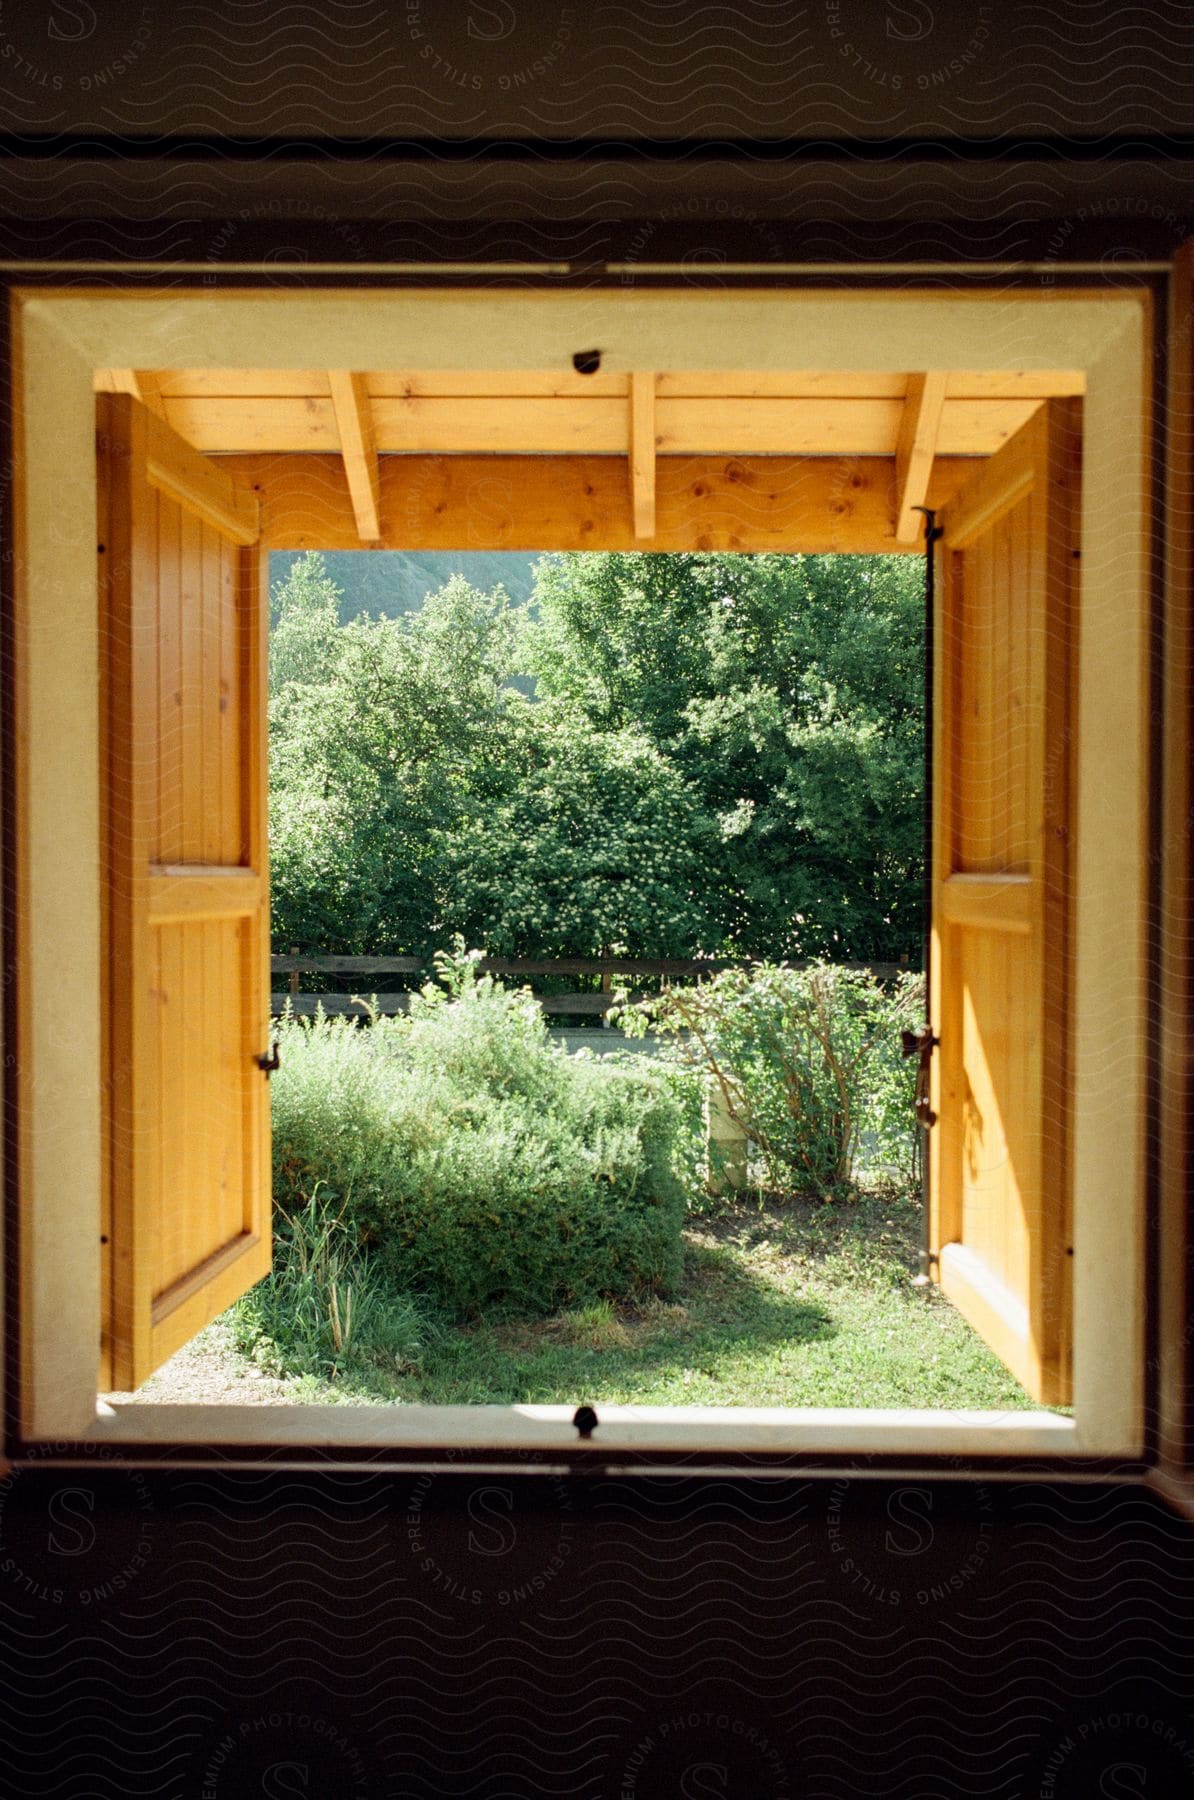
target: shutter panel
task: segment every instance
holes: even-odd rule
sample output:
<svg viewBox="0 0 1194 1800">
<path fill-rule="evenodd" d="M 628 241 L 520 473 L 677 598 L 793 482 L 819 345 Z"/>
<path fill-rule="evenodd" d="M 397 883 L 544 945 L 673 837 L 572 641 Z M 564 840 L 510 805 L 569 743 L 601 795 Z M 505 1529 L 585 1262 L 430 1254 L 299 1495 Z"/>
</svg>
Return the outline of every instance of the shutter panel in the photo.
<svg viewBox="0 0 1194 1800">
<path fill-rule="evenodd" d="M 1079 471 L 1077 402 L 1049 402 L 966 483 L 942 514 L 935 633 L 932 973 L 934 1051 L 930 1229 L 936 1273 L 945 1292 L 1039 1402 L 1062 1405 L 1070 1399 L 1070 834 L 1075 541 Z"/>
<path fill-rule="evenodd" d="M 267 617 L 257 538 L 257 502 L 129 395 L 104 396 L 100 451 L 109 528 L 103 563 L 106 805 L 109 1224 L 107 1338 L 102 1361 L 116 1389 L 131 1389 L 268 1270 L 270 1261 L 268 1084 L 257 1060 L 267 1048 L 269 1023 L 265 669 Z"/>
</svg>

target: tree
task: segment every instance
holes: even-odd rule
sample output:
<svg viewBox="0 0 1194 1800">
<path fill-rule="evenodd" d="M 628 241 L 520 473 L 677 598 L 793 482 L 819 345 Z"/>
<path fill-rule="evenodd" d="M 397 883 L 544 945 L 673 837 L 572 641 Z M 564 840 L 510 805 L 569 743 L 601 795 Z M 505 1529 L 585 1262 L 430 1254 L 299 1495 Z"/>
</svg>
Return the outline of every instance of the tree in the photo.
<svg viewBox="0 0 1194 1800">
<path fill-rule="evenodd" d="M 505 955 L 594 956 L 613 948 L 643 956 L 685 956 L 717 933 L 716 917 L 711 906 L 715 836 L 701 810 L 700 800 L 666 756 L 633 724 L 602 732 L 560 703 L 547 702 L 524 708 L 517 762 L 507 768 L 504 791 L 494 804 L 478 805 L 452 836 L 446 880 L 445 914 L 468 941 Z"/>
<path fill-rule="evenodd" d="M 339 613 L 341 591 L 329 576 L 323 555 L 311 551 L 294 564 L 288 576 L 272 590 L 270 602 L 269 685 L 271 702 L 282 704 L 292 689 L 321 685 L 333 680 L 340 656 Z"/>
<path fill-rule="evenodd" d="M 498 590 L 486 597 L 455 577 L 416 614 L 327 628 L 341 597 L 314 557 L 298 563 L 274 594 L 277 657 L 271 713 L 271 828 L 275 940 L 311 951 L 428 953 L 456 930 L 494 952 L 591 955 L 615 945 L 647 954 L 685 954 L 719 929 L 709 905 L 712 834 L 696 794 L 648 736 L 633 726 L 599 732 L 576 707 L 533 701 L 515 687 L 526 617 Z"/>
<path fill-rule="evenodd" d="M 453 932 L 505 954 L 592 955 L 614 946 L 643 955 L 728 954 L 866 961 L 915 954 L 920 939 L 922 570 L 918 559 L 577 553 L 543 558 L 530 607 L 513 608 L 500 588 L 485 596 L 456 576 L 415 614 L 337 624 L 341 596 L 318 555 L 300 559 L 275 590 L 271 701 L 271 821 L 276 939 L 312 951 L 427 953 Z M 525 672 L 538 683 L 534 700 L 515 685 Z"/>
<path fill-rule="evenodd" d="M 920 941 L 923 568 L 917 558 L 569 553 L 540 564 L 530 656 L 541 691 L 580 710 L 599 731 L 637 722 L 698 797 L 721 842 L 712 877 L 721 943 L 700 946 L 760 956 L 876 960 L 916 953 Z"/>
<path fill-rule="evenodd" d="M 313 951 L 421 953 L 442 938 L 445 848 L 458 821 L 486 792 L 504 759 L 508 709 L 527 704 L 508 684 L 518 625 L 502 592 L 482 597 L 459 577 L 429 599 L 419 613 L 395 619 L 362 619 L 327 630 L 341 598 L 315 556 L 299 561 L 273 595 L 276 654 L 271 689 L 271 840 L 274 929 L 277 941 Z"/>
</svg>

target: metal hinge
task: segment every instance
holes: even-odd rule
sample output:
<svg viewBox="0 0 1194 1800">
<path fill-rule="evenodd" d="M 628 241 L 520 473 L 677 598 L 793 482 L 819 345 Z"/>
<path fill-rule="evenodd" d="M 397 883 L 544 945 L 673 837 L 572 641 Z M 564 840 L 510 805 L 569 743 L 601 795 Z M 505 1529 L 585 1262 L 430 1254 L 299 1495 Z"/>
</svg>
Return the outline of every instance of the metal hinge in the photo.
<svg viewBox="0 0 1194 1800">
<path fill-rule="evenodd" d="M 267 1077 L 280 1068 L 280 1046 L 278 1040 L 274 1040 L 268 1055 L 261 1055 L 256 1059 L 257 1065 Z"/>
<path fill-rule="evenodd" d="M 915 1031 L 906 1029 L 901 1032 L 901 1049 L 904 1057 L 918 1056 L 919 1060 L 916 1079 L 915 1096 L 915 1115 L 918 1123 L 927 1130 L 937 1122 L 937 1115 L 930 1107 L 930 1069 L 932 1050 L 940 1044 L 939 1038 L 933 1034 L 930 1027 L 926 1025 Z"/>
</svg>

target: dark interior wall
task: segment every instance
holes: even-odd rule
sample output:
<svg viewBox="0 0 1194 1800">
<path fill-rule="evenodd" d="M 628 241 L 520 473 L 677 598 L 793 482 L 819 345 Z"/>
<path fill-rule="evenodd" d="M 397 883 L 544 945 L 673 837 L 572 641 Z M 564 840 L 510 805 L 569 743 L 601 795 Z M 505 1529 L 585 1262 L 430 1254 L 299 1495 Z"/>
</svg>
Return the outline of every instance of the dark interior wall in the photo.
<svg viewBox="0 0 1194 1800">
<path fill-rule="evenodd" d="M 519 1477 L 145 1475 L 96 1466 L 59 1478 L 23 1471 L 3 1495 L 0 1586 L 6 1671 L 0 1707 L 9 1753 L 5 1795 L 256 1797 L 576 1796 L 580 1800 L 724 1795 L 735 1800 L 972 1797 L 1184 1796 L 1194 1790 L 1190 1547 L 1187 1529 L 1136 1490 L 833 1480 L 732 1485 L 681 1478 L 656 1483 Z"/>
<path fill-rule="evenodd" d="M 663 0 L 584 5 L 578 0 L 321 0 L 196 0 L 186 5 L 31 0 L 5 7 L 0 32 L 0 99 L 16 131 L 195 135 L 222 134 L 445 139 L 491 134 L 557 143 L 574 137 L 666 138 L 805 137 L 872 142 L 927 134 L 952 139 L 991 131 L 1054 138 L 1077 133 L 1181 133 L 1189 129 L 1194 62 L 1194 15 L 1180 0 L 1108 5 L 1105 0 L 951 0 L 716 0 L 694 7 Z"/>
<path fill-rule="evenodd" d="M 124 1796 L 727 1796 L 1175 1796 L 1194 1791 L 1190 1530 L 1136 1488 L 820 1478 L 771 1482 L 133 1472 L 103 1459 L 78 1471 L 19 1470 L 0 1491 L 0 1728 L 10 1748 L 3 1795 Z M 0 257 L 196 259 L 205 271 L 264 255 L 271 281 L 292 261 L 556 253 L 596 276 L 604 259 L 684 261 L 891 258 L 1092 257 L 1106 266 L 1165 251 L 1190 232 L 1194 7 L 873 0 L 614 5 L 514 0 L 243 0 L 170 6 L 29 0 L 0 12 Z"/>
<path fill-rule="evenodd" d="M 211 267 L 268 252 L 356 262 L 378 256 L 559 254 L 590 266 L 612 254 L 630 264 L 727 256 L 763 264 L 849 254 L 1065 258 L 1171 245 L 1193 208 L 1185 143 L 1194 119 L 1194 10 L 1186 0 L 1123 6 L 1088 0 L 748 0 L 692 6 L 669 0 L 583 5 L 575 0 L 199 0 L 180 6 L 152 0 L 17 0 L 0 10 L 0 121 L 10 134 L 0 209 L 0 255 L 18 252 L 34 235 L 44 253 L 68 257 L 123 248 L 140 257 L 192 256 Z"/>
</svg>

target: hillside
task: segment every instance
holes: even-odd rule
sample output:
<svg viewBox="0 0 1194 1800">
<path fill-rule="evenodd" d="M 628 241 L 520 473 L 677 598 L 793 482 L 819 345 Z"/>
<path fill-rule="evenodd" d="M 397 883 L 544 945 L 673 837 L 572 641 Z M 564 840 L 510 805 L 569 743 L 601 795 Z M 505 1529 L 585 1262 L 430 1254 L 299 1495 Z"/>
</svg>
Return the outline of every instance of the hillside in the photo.
<svg viewBox="0 0 1194 1800">
<path fill-rule="evenodd" d="M 529 598 L 533 585 L 533 567 L 538 558 L 535 552 L 461 552 L 349 551 L 324 553 L 329 573 L 344 594 L 340 622 L 347 622 L 361 613 L 393 616 L 420 609 L 427 594 L 441 588 L 453 574 L 460 573 L 476 588 L 486 593 L 501 583 L 512 601 L 519 602 Z M 270 585 L 284 578 L 303 552 L 274 552 L 270 558 Z"/>
</svg>

